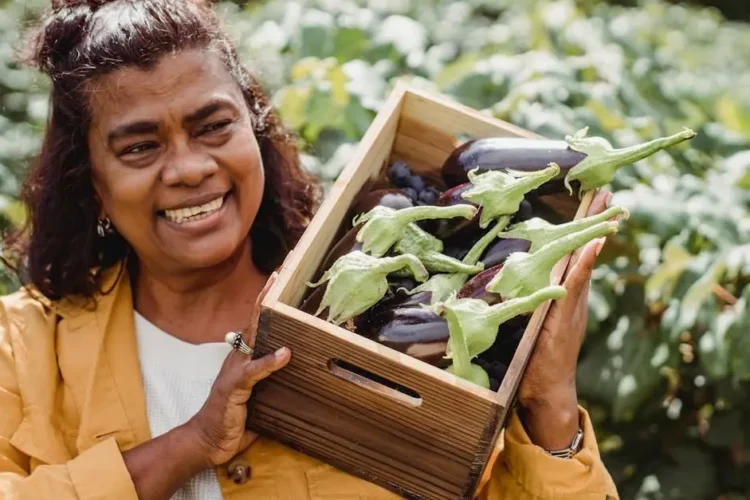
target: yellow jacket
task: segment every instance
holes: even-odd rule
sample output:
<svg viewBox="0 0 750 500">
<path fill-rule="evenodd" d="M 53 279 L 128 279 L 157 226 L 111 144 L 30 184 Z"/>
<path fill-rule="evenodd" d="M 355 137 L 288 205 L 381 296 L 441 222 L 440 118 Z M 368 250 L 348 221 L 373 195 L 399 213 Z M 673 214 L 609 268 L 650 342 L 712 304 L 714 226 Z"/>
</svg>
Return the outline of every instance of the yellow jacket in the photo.
<svg viewBox="0 0 750 500">
<path fill-rule="evenodd" d="M 0 299 L 0 500 L 137 499 L 136 493 L 121 453 L 151 438 L 147 417 L 137 351 L 130 286 L 126 275 L 109 294 L 99 297 L 95 310 L 67 299 L 53 303 L 25 289 Z M 504 449 L 480 497 L 484 499 L 550 499 L 603 500 L 617 497 L 615 487 L 600 459 L 591 424 L 585 411 L 580 409 L 585 436 L 583 449 L 571 461 L 552 457 L 532 444 L 515 414 L 504 434 Z M 234 484 L 224 466 L 216 468 L 224 499 L 306 500 L 339 499 L 396 499 L 394 494 L 262 437 L 242 456 L 251 468 L 251 478 L 243 484 Z"/>
</svg>

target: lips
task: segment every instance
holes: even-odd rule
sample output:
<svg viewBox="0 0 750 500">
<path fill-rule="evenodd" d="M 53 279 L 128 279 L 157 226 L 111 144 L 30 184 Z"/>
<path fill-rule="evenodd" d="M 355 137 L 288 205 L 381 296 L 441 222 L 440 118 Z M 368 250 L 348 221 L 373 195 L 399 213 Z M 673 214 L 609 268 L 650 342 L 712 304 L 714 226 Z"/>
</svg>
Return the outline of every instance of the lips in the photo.
<svg viewBox="0 0 750 500">
<path fill-rule="evenodd" d="M 225 202 L 226 195 L 222 195 L 205 203 L 198 205 L 163 211 L 162 214 L 167 220 L 179 224 L 199 220 L 207 217 L 220 210 Z"/>
</svg>

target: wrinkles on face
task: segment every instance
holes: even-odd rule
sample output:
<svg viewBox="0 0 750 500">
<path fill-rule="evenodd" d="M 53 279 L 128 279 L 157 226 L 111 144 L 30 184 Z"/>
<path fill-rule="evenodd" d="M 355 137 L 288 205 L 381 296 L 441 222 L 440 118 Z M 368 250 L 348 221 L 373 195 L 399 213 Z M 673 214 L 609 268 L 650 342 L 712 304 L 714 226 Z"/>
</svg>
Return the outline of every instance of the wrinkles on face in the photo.
<svg viewBox="0 0 750 500">
<path fill-rule="evenodd" d="M 93 120 L 88 134 L 95 186 L 104 211 L 143 261 L 157 268 L 177 272 L 216 265 L 239 251 L 246 242 L 248 233 L 259 208 L 263 187 L 262 163 L 249 112 L 242 93 L 217 55 L 195 50 L 164 57 L 153 69 L 126 68 L 99 78 L 91 87 L 90 99 Z M 214 211 L 208 209 L 218 204 L 222 199 L 220 208 Z"/>
</svg>

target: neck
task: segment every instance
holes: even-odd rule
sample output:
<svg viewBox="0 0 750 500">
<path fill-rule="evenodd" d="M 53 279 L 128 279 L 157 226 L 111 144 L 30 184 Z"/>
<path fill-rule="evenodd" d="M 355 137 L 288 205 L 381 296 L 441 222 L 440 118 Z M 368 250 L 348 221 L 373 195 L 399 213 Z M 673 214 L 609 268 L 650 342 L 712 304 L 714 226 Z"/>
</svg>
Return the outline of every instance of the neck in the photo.
<svg viewBox="0 0 750 500">
<path fill-rule="evenodd" d="M 147 319 L 161 329 L 185 341 L 197 344 L 208 342 L 222 342 L 227 331 L 239 331 L 247 327 L 256 299 L 269 277 L 257 268 L 251 259 L 251 246 L 248 238 L 248 243 L 229 259 L 214 267 L 179 273 L 172 273 L 153 268 L 143 263 L 139 263 L 134 288 L 134 304 L 137 311 Z"/>
</svg>

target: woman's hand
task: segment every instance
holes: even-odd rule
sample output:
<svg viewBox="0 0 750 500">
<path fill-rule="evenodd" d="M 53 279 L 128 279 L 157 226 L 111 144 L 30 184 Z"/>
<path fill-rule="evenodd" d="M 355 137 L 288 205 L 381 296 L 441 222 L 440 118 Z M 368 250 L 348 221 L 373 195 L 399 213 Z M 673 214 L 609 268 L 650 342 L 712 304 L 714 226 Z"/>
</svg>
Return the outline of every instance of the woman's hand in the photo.
<svg viewBox="0 0 750 500">
<path fill-rule="evenodd" d="M 133 481 L 138 497 L 143 500 L 170 498 L 179 487 L 202 470 L 227 462 L 251 445 L 257 436 L 245 428 L 247 413 L 246 404 L 256 383 L 286 365 L 290 359 L 290 351 L 285 348 L 259 359 L 252 360 L 250 356 L 234 351 L 228 355 L 204 405 L 188 422 L 123 453 L 124 461 Z M 248 344 L 255 335 L 262 301 L 275 278 L 275 273 L 266 284 L 257 299 L 245 340 Z"/>
<path fill-rule="evenodd" d="M 194 434 L 204 451 L 207 467 L 225 463 L 250 446 L 258 435 L 245 429 L 247 414 L 246 404 L 256 383 L 285 366 L 290 361 L 290 351 L 285 347 L 276 352 L 254 360 L 246 354 L 233 350 L 225 361 L 208 397 L 203 407 L 186 425 Z M 256 333 L 261 304 L 276 275 L 274 272 L 257 298 L 251 321 L 244 340 L 250 345 Z"/>
<path fill-rule="evenodd" d="M 575 381 L 578 356 L 584 339 L 588 317 L 588 296 L 591 275 L 597 256 L 605 242 L 604 238 L 593 241 L 574 253 L 562 284 L 567 290 L 567 295 L 564 299 L 554 302 L 542 327 L 525 375 L 521 382 L 518 396 L 521 417 L 532 441 L 539 446 L 548 450 L 565 448 L 570 445 L 579 427 L 577 395 Z M 606 209 L 612 194 L 599 192 L 591 203 L 587 216 L 595 215 Z"/>
</svg>

